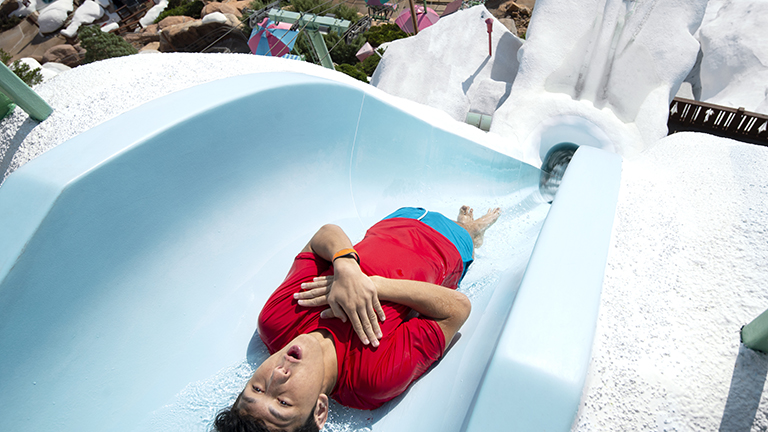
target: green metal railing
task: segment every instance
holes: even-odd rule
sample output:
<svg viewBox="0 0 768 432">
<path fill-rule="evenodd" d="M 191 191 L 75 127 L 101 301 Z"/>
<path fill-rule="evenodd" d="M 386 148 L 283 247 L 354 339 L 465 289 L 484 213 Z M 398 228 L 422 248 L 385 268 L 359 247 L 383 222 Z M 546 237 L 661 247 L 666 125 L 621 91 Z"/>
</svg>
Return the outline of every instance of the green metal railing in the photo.
<svg viewBox="0 0 768 432">
<path fill-rule="evenodd" d="M 43 121 L 52 113 L 53 109 L 38 95 L 12 71 L 4 64 L 0 63 L 0 90 L 2 93 L 0 99 L 0 114 L 3 118 L 12 112 L 15 105 L 19 106 L 32 118 L 37 121 Z"/>
<path fill-rule="evenodd" d="M 751 322 L 743 327 L 741 330 L 741 340 L 744 345 L 754 350 L 768 353 L 768 309 Z"/>
</svg>

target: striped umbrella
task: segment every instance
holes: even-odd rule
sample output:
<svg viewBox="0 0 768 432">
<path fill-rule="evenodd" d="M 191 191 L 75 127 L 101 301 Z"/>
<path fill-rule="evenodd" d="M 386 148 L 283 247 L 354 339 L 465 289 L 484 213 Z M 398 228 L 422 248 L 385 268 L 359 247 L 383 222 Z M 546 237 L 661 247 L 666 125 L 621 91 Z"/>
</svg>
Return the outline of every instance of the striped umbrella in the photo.
<svg viewBox="0 0 768 432">
<path fill-rule="evenodd" d="M 416 14 L 416 19 L 419 31 L 420 31 L 436 23 L 439 19 L 439 15 L 431 8 L 425 8 L 421 5 L 415 5 L 414 7 Z M 414 34 L 413 21 L 411 17 L 411 13 L 409 9 L 405 9 L 397 18 L 395 22 L 403 31 L 409 34 Z"/>
<path fill-rule="evenodd" d="M 248 44 L 253 54 L 280 57 L 291 52 L 299 32 L 290 30 L 291 25 L 287 23 L 274 23 L 266 17 L 252 32 Z"/>
</svg>

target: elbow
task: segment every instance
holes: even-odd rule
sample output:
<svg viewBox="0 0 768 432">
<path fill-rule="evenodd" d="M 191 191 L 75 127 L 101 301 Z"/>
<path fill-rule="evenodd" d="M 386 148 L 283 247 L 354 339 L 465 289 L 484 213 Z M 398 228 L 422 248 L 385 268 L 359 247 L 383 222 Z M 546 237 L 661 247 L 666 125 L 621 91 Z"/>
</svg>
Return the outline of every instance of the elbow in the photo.
<svg viewBox="0 0 768 432">
<path fill-rule="evenodd" d="M 318 231 L 319 233 L 328 232 L 334 232 L 341 231 L 343 232 L 341 228 L 337 225 L 328 223 L 322 226 Z"/>
</svg>

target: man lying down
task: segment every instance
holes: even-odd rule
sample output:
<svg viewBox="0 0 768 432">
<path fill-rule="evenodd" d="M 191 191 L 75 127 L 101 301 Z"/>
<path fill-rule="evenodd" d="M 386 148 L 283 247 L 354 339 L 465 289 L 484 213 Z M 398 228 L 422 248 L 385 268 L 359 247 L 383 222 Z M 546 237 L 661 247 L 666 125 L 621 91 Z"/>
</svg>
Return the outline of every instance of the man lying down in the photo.
<svg viewBox="0 0 768 432">
<path fill-rule="evenodd" d="M 476 220 L 470 207 L 462 206 L 456 221 L 420 208 L 401 208 L 370 228 L 361 242 L 353 246 L 344 232 L 336 225 L 324 225 L 297 256 L 286 278 L 266 302 L 258 320 L 259 334 L 272 355 L 259 366 L 232 407 L 219 413 L 213 423 L 217 431 L 318 431 L 326 422 L 329 411 L 329 395 L 345 406 L 360 409 L 375 409 L 400 394 L 442 356 L 454 336 L 469 316 L 471 305 L 467 297 L 455 290 L 473 260 L 474 250 L 482 244 L 484 233 L 499 217 L 501 209 L 495 208 Z"/>
</svg>

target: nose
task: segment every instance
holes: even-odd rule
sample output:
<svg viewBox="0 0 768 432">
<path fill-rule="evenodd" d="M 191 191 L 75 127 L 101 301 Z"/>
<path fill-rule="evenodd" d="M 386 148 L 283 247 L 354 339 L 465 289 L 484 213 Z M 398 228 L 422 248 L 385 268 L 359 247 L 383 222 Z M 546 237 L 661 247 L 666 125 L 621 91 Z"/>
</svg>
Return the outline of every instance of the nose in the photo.
<svg viewBox="0 0 768 432">
<path fill-rule="evenodd" d="M 272 376 L 272 380 L 277 383 L 281 384 L 287 381 L 291 374 L 289 370 L 280 365 L 281 366 L 276 366 L 273 370 Z"/>
</svg>

